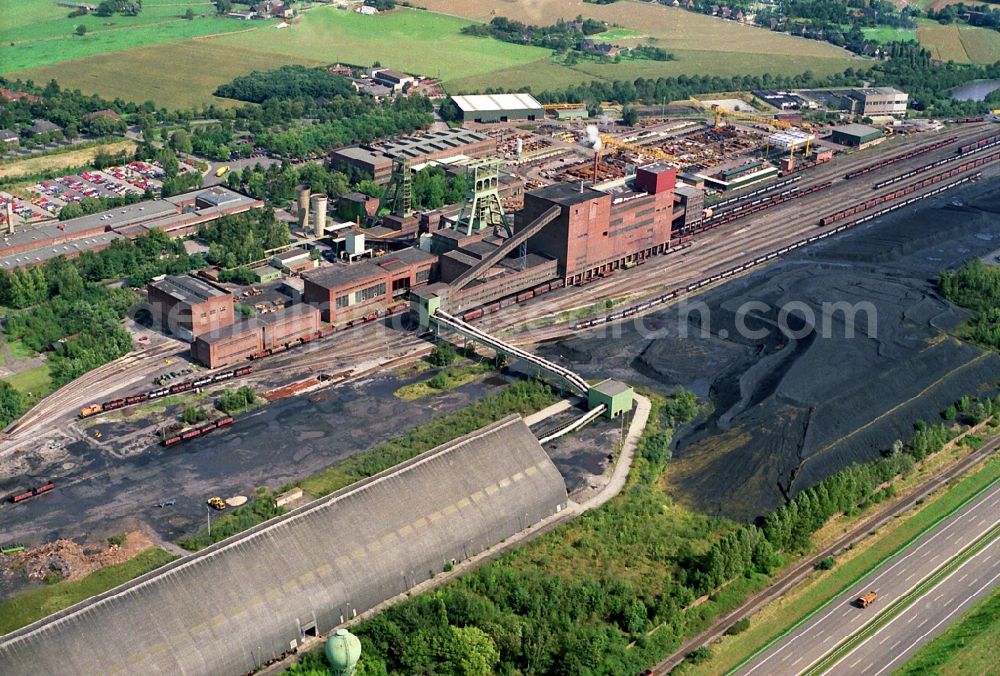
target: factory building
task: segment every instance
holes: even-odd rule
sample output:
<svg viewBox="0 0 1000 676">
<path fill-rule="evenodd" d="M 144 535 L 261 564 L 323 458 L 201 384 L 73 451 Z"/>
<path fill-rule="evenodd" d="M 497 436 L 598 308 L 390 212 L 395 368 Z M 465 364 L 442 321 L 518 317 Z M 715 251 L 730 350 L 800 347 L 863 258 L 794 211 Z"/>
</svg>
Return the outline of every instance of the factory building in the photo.
<svg viewBox="0 0 1000 676">
<path fill-rule="evenodd" d="M 310 341 L 320 334 L 320 312 L 309 305 L 298 304 L 234 323 L 197 336 L 191 343 L 191 354 L 197 361 L 210 368 L 217 368 L 233 364 L 301 341 Z"/>
<path fill-rule="evenodd" d="M 527 253 L 523 257 L 516 251 L 492 266 L 478 278 L 473 280 L 461 289 L 448 291 L 449 307 L 454 311 L 483 306 L 509 298 L 514 299 L 517 294 L 551 282 L 559 277 L 557 259 L 535 253 Z M 451 283 L 495 251 L 501 243 L 493 238 L 477 238 L 475 234 L 456 241 L 456 248 L 439 256 L 439 275 L 442 283 Z M 455 233 L 454 229 L 440 232 Z M 439 286 L 434 293 L 442 293 Z"/>
<path fill-rule="evenodd" d="M 416 78 L 405 73 L 398 71 L 385 68 L 373 68 L 368 71 L 371 78 L 378 84 L 386 87 L 394 92 L 400 92 L 404 91 L 416 83 Z"/>
<path fill-rule="evenodd" d="M 48 674 L 246 674 L 300 646 L 307 636 L 318 636 L 433 577 L 449 564 L 468 559 L 566 508 L 566 489 L 559 472 L 521 418 L 510 416 L 229 538 L 0 638 L 0 659 L 5 676 Z"/>
<path fill-rule="evenodd" d="M 849 96 L 857 102 L 854 112 L 863 117 L 870 117 L 891 116 L 898 117 L 907 115 L 908 94 L 890 87 L 875 87 L 873 88 L 863 88 L 852 90 Z"/>
<path fill-rule="evenodd" d="M 451 101 L 461 110 L 463 122 L 473 122 L 486 123 L 507 122 L 513 120 L 544 120 L 544 108 L 534 97 L 526 93 L 515 94 L 503 94 L 452 96 Z"/>
<path fill-rule="evenodd" d="M 273 267 L 287 274 L 297 274 L 312 269 L 316 267 L 316 261 L 312 259 L 310 251 L 302 248 L 294 248 L 289 250 L 275 255 L 272 259 L 271 263 Z"/>
<path fill-rule="evenodd" d="M 676 185 L 674 191 L 674 197 L 675 203 L 672 230 L 682 234 L 687 232 L 703 219 L 704 211 L 704 191 L 689 185 Z"/>
<path fill-rule="evenodd" d="M 174 335 L 187 340 L 192 340 L 202 334 L 231 325 L 234 319 L 234 301 L 231 293 L 204 280 L 190 275 L 169 276 L 150 282 L 147 288 L 149 309 L 154 322 Z"/>
<path fill-rule="evenodd" d="M 514 228 L 520 230 L 555 204 L 562 212 L 558 218 L 528 240 L 529 251 L 557 260 L 559 272 L 566 284 L 578 284 L 667 250 L 670 244 L 672 223 L 675 219 L 674 196 L 677 170 L 660 163 L 639 168 L 634 178 L 592 187 L 581 187 L 575 184 L 554 184 L 525 194 L 524 208 L 519 214 Z"/>
<path fill-rule="evenodd" d="M 320 310 L 323 321 L 340 326 L 365 317 L 378 316 L 394 305 L 410 288 L 428 283 L 431 279 L 437 262 L 435 256 L 415 248 L 408 248 L 398 251 L 390 252 L 380 258 L 353 263 L 339 263 L 304 274 L 304 300 Z"/>
<path fill-rule="evenodd" d="M 841 145 L 863 149 L 882 141 L 883 135 L 881 131 L 873 127 L 860 124 L 849 124 L 835 127 L 831 130 L 830 141 Z"/>
<path fill-rule="evenodd" d="M 97 251 L 107 246 L 115 239 L 122 237 L 133 238 L 157 229 L 172 237 L 185 236 L 193 233 L 199 225 L 225 216 L 263 207 L 263 202 L 224 188 L 215 187 L 165 198 L 144 201 L 59 222 L 7 231 L 0 242 L 0 268 L 11 270 L 40 264 L 58 255 L 72 257 L 84 251 Z"/>
<path fill-rule="evenodd" d="M 379 183 L 387 183 L 392 173 L 393 158 L 403 158 L 413 165 L 458 156 L 477 158 L 496 154 L 496 139 L 471 131 L 458 128 L 441 130 L 418 135 L 397 138 L 383 143 L 348 147 L 336 150 L 331 155 L 331 162 L 337 170 L 356 176 L 368 177 Z"/>
</svg>

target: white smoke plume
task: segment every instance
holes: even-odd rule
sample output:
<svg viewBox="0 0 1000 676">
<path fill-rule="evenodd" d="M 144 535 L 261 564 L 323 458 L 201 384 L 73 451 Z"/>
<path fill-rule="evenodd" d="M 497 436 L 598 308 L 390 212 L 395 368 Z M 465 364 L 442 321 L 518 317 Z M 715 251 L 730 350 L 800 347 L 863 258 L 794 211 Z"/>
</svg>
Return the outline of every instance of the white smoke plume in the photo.
<svg viewBox="0 0 1000 676">
<path fill-rule="evenodd" d="M 599 152 L 602 148 L 602 141 L 599 134 L 599 131 L 596 125 L 587 125 L 585 130 L 586 132 L 586 145 L 594 150 Z"/>
</svg>

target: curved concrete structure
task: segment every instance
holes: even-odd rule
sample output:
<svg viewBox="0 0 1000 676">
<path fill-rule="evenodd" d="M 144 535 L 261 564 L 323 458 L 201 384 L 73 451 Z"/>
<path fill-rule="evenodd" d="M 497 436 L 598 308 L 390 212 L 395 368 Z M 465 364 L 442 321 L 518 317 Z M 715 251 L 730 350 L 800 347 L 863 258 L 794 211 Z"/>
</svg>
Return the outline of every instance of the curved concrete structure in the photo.
<svg viewBox="0 0 1000 676">
<path fill-rule="evenodd" d="M 98 674 L 244 674 L 295 646 L 307 634 L 328 632 L 340 623 L 442 571 L 451 560 L 468 558 L 564 508 L 567 498 L 562 477 L 519 416 L 511 416 L 213 546 L 8 635 L 0 639 L 0 672 L 6 676 L 49 673 Z"/>
</svg>

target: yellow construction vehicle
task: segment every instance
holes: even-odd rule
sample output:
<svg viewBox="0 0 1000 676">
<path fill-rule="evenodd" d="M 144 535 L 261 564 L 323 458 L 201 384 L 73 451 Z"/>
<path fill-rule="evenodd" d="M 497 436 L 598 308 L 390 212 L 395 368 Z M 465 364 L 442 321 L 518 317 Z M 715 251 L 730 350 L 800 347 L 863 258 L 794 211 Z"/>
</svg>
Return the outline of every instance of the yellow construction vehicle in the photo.
<svg viewBox="0 0 1000 676">
<path fill-rule="evenodd" d="M 220 511 L 225 510 L 227 506 L 224 500 L 220 497 L 211 497 L 206 501 L 208 506 Z"/>
</svg>

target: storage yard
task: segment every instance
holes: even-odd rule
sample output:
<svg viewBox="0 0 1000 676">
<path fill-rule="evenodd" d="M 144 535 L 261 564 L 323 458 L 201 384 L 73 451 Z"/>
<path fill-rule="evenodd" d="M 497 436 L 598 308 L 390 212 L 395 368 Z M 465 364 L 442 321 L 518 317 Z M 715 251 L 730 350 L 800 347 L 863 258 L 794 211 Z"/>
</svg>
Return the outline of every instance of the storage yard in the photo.
<svg viewBox="0 0 1000 676">
<path fill-rule="evenodd" d="M 157 308 L 151 329 L 164 338 L 155 346 L 98 369 L 45 399 L 12 427 L 0 445 L 0 489 L 27 498 L 0 513 L 0 527 L 20 541 L 146 526 L 165 539 L 182 538 L 204 521 L 204 497 L 301 479 L 439 413 L 456 409 L 503 384 L 492 377 L 414 404 L 392 396 L 408 378 L 370 374 L 427 352 L 413 321 L 439 315 L 438 329 L 476 323 L 465 335 L 481 343 L 496 335 L 514 346 L 515 368 L 532 375 L 536 367 L 518 358 L 521 345 L 551 362 L 594 380 L 612 377 L 670 392 L 679 384 L 715 401 L 713 415 L 678 439 L 670 490 L 675 499 L 709 513 L 750 519 L 850 462 L 872 458 L 904 433 L 915 418 L 931 416 L 982 379 L 1000 380 L 1000 360 L 941 335 L 961 318 L 929 286 L 936 268 L 997 247 L 985 237 L 996 218 L 982 207 L 996 199 L 997 135 L 989 121 L 953 126 L 937 133 L 897 133 L 875 148 L 855 152 L 824 144 L 829 128 L 811 129 L 809 140 L 782 142 L 771 125 L 741 119 L 721 125 L 690 121 L 656 122 L 623 132 L 571 122 L 558 129 L 547 120 L 531 129 L 487 128 L 466 140 L 494 146 L 505 160 L 413 157 L 469 176 L 468 201 L 425 213 L 408 208 L 406 174 L 391 159 L 385 199 L 350 221 L 336 222 L 326 196 L 300 192 L 286 220 L 295 219 L 291 246 L 270 252 L 255 270 L 276 276 L 253 286 L 218 282 L 218 271 L 153 280 L 146 293 Z M 7 240 L 18 256 L 85 243 L 88 237 L 127 237 L 157 227 L 174 236 L 190 233 L 197 222 L 261 205 L 240 194 L 216 187 L 55 224 L 17 228 Z M 769 308 L 751 316 L 751 328 L 770 327 L 782 302 L 874 302 L 878 330 L 868 329 L 865 315 L 833 323 L 866 337 L 848 343 L 809 332 L 791 341 L 772 330 L 761 340 L 739 339 L 735 310 L 750 298 Z M 616 424 L 601 420 L 544 450 L 565 491 L 586 490 L 606 470 Z M 175 423 L 184 408 L 230 385 L 259 387 L 270 404 L 249 414 L 211 416 L 185 427 Z M 196 372 L 167 382 L 161 378 L 178 359 Z M 819 380 L 809 375 L 837 360 L 839 377 Z M 236 303 L 257 304 L 257 317 L 240 318 Z M 737 500 L 721 489 L 734 482 L 748 487 Z M 703 302 L 709 314 L 684 315 L 689 302 Z M 385 147 L 418 148 L 431 142 L 419 139 Z M 177 501 L 170 511 L 151 508 L 169 498 Z M 318 632 L 338 622 L 316 618 Z M 32 434 L 46 447 L 23 443 Z M 261 662 L 281 653 L 274 646 Z"/>
</svg>

